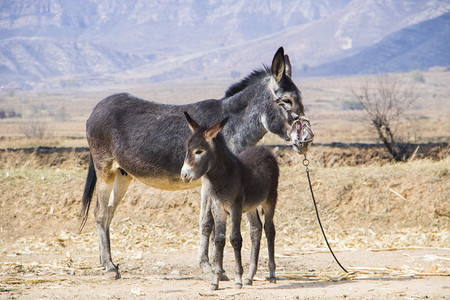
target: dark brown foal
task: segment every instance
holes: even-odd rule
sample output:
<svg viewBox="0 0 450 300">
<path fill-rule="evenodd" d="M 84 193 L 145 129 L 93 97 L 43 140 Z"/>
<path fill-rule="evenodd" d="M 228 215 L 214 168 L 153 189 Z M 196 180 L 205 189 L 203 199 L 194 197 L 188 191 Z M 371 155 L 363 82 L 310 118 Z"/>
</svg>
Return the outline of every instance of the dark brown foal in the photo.
<svg viewBox="0 0 450 300">
<path fill-rule="evenodd" d="M 242 287 L 242 277 L 243 271 L 241 257 L 242 238 L 240 229 L 242 214 L 246 212 L 250 223 L 252 244 L 250 269 L 245 284 L 251 285 L 257 268 L 262 230 L 262 225 L 257 208 L 261 205 L 265 216 L 264 228 L 268 243 L 270 282 L 275 282 L 275 272 L 274 249 L 275 229 L 273 220 L 277 199 L 277 192 L 279 173 L 278 165 L 274 156 L 270 151 L 262 147 L 252 147 L 236 156 L 229 150 L 220 132 L 228 119 L 228 117 L 207 129 L 200 126 L 185 112 L 192 134 L 186 142 L 186 154 L 181 174 L 182 181 L 189 182 L 202 177 L 202 203 L 206 202 L 213 216 L 215 232 L 214 239 L 216 252 L 214 261 L 215 267 L 211 289 L 218 289 L 219 281 L 224 272 L 223 267 L 223 253 L 225 241 L 227 215 L 230 214 L 231 224 L 231 233 L 229 238 L 235 253 L 235 260 L 236 288 Z"/>
</svg>

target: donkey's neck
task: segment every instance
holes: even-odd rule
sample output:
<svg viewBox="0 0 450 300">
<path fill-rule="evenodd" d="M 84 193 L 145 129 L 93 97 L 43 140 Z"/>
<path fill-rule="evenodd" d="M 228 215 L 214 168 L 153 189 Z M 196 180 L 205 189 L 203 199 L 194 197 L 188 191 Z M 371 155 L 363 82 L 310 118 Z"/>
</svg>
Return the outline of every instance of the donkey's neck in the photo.
<svg viewBox="0 0 450 300">
<path fill-rule="evenodd" d="M 229 98 L 225 98 L 222 105 L 224 115 L 231 117 L 223 131 L 227 141 L 228 146 L 233 153 L 237 154 L 250 147 L 255 145 L 267 132 L 261 120 L 264 107 L 266 104 L 266 100 L 270 98 L 267 84 L 260 84 L 253 86 L 247 88 L 241 92 Z"/>
</svg>

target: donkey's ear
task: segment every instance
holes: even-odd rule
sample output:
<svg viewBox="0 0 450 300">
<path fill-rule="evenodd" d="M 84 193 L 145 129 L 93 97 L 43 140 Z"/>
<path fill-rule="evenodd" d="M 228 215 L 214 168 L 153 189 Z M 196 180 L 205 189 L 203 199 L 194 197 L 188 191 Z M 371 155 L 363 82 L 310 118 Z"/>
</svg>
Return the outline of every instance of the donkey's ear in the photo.
<svg viewBox="0 0 450 300">
<path fill-rule="evenodd" d="M 187 120 L 189 127 L 193 134 L 199 127 L 200 127 L 198 123 L 185 111 L 184 114 Z"/>
<path fill-rule="evenodd" d="M 277 82 L 279 82 L 285 72 L 285 64 L 284 51 L 283 47 L 280 47 L 276 53 L 274 57 L 272 62 L 271 71 L 272 75 L 276 81 Z"/>
<path fill-rule="evenodd" d="M 292 78 L 292 69 L 289 57 L 288 55 L 284 55 L 285 69 L 285 74 L 290 77 Z"/>
<path fill-rule="evenodd" d="M 229 119 L 229 117 L 227 116 L 221 121 L 215 124 L 205 131 L 204 135 L 205 137 L 206 138 L 210 140 L 216 137 L 217 137 L 218 134 L 223 128 Z"/>
</svg>

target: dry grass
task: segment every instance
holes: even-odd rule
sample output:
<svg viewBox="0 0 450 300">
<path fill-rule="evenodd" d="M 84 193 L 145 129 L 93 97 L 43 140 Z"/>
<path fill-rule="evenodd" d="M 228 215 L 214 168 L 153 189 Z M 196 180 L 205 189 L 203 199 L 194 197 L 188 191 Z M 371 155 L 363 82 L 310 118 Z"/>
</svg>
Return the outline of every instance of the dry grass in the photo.
<svg viewBox="0 0 450 300">
<path fill-rule="evenodd" d="M 331 245 L 339 257 L 340 252 L 362 250 L 381 251 L 450 248 L 450 220 L 448 202 L 450 190 L 450 159 L 440 161 L 420 160 L 409 163 L 330 168 L 310 165 L 311 175 L 320 215 Z M 7 287 L 66 281 L 72 274 L 94 276 L 103 275 L 103 269 L 92 262 L 98 254 L 98 239 L 93 220 L 92 211 L 83 233 L 78 233 L 80 202 L 86 171 L 85 165 L 69 169 L 24 167 L 0 170 L 0 253 L 6 260 L 0 264 L 0 273 L 4 278 L 1 283 Z M 111 228 L 113 256 L 118 262 L 126 262 L 126 272 L 145 275 L 150 271 L 139 266 L 152 254 L 191 253 L 198 251 L 199 190 L 171 192 L 156 190 L 135 182 L 131 186 L 119 208 Z M 278 260 L 294 258 L 307 254 L 327 253 L 326 248 L 317 223 L 304 172 L 299 160 L 281 166 L 279 198 L 275 219 L 277 233 L 276 248 Z M 294 280 L 333 281 L 387 278 L 417 278 L 429 276 L 449 276 L 447 257 L 433 257 L 433 261 L 424 266 L 420 264 L 410 264 L 397 267 L 347 267 L 350 273 L 346 274 L 329 268 L 306 272 L 281 266 L 277 274 L 279 279 Z M 170 264 L 154 262 L 151 272 L 167 276 L 175 272 Z M 248 257 L 250 250 L 249 232 L 245 216 L 242 225 L 243 240 L 243 256 Z M 175 271 L 180 278 L 191 278 L 193 270 L 189 264 Z M 265 260 L 266 242 L 263 235 L 261 260 Z M 33 262 L 14 258 L 18 256 L 35 257 Z M 231 255 L 232 250 L 228 242 L 224 253 Z"/>
<path fill-rule="evenodd" d="M 331 168 L 310 166 L 313 185 L 322 219 L 331 242 L 338 249 L 371 249 L 413 247 L 450 247 L 449 217 L 450 179 L 450 165 L 449 158 L 438 162 L 424 160 L 416 161 L 406 164 L 395 164 Z M 81 195 L 85 178 L 85 170 L 78 168 L 67 170 L 45 168 L 39 169 L 22 168 L 0 171 L 1 217 L 2 244 L 23 235 L 40 239 L 42 230 L 48 235 L 50 230 L 53 235 L 75 233 L 77 229 Z M 120 206 L 113 225 L 113 237 L 121 250 L 151 251 L 163 248 L 176 250 L 181 246 L 187 249 L 195 249 L 197 242 L 197 217 L 199 213 L 199 190 L 169 192 L 153 189 L 136 182 L 132 185 Z M 314 213 L 303 167 L 298 163 L 282 165 L 276 221 L 277 231 L 277 247 L 281 249 L 294 247 L 306 252 L 324 248 Z M 95 235 L 84 235 L 95 252 L 96 248 Z M 86 231 L 93 230 L 93 224 L 89 222 Z M 245 247 L 249 247 L 248 235 L 245 240 Z"/>
</svg>

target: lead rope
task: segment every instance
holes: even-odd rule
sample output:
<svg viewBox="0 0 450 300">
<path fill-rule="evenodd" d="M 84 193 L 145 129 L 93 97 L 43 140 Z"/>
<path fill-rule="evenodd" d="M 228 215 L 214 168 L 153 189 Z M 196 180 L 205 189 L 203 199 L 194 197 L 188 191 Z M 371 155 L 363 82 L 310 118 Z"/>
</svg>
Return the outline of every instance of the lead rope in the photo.
<svg viewBox="0 0 450 300">
<path fill-rule="evenodd" d="M 315 199 L 311 183 L 308 165 L 309 167 L 309 161 L 306 157 L 306 154 L 304 154 L 304 158 L 302 163 L 305 168 L 306 173 L 312 198 L 318 222 L 322 233 L 329 250 L 337 263 L 341 268 L 341 269 L 347 273 L 349 272 L 341 265 L 331 248 L 329 244 L 325 233 L 322 225 L 320 219 Z"/>
</svg>

